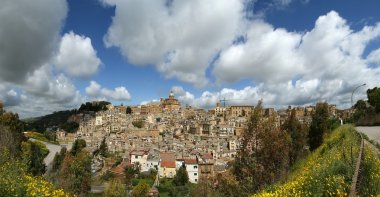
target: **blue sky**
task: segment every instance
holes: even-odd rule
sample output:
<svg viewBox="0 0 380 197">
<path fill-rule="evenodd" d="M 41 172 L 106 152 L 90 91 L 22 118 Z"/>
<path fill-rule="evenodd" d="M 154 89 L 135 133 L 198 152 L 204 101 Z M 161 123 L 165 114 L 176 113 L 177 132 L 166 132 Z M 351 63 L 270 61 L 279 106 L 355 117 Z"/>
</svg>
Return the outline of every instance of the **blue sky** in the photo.
<svg viewBox="0 0 380 197">
<path fill-rule="evenodd" d="M 367 87 L 358 89 L 354 99 L 365 99 L 365 89 L 380 86 L 380 26 L 379 1 L 331 0 L 244 0 L 186 1 L 174 0 L 169 4 L 164 0 L 157 1 L 107 0 L 52 0 L 20 1 L 2 0 L 0 11 L 0 64 L 0 98 L 9 110 L 17 112 L 23 117 L 39 116 L 54 111 L 74 108 L 87 101 L 98 100 L 107 100 L 116 104 L 135 105 L 165 97 L 172 90 L 182 103 L 202 108 L 211 108 L 222 98 L 232 99 L 231 104 L 255 105 L 259 99 L 263 99 L 265 105 L 280 108 L 290 105 L 310 105 L 322 100 L 335 104 L 340 108 L 349 108 L 352 89 L 363 83 L 367 83 Z"/>
</svg>

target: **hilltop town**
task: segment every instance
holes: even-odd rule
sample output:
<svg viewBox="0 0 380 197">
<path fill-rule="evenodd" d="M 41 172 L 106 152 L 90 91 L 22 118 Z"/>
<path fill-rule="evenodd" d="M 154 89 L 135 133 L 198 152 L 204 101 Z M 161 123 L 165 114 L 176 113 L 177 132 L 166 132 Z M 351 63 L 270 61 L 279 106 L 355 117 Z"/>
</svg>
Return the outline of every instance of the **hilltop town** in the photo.
<svg viewBox="0 0 380 197">
<path fill-rule="evenodd" d="M 91 152 L 98 150 L 104 138 L 109 152 L 120 155 L 123 159 L 119 166 L 106 168 L 102 158 L 95 158 L 92 167 L 93 172 L 103 173 L 109 171 L 118 174 L 124 174 L 124 166 L 139 163 L 141 172 L 148 172 L 152 169 L 157 170 L 160 178 L 166 177 L 173 178 L 176 172 L 182 164 L 186 164 L 190 183 L 196 183 L 202 178 L 212 176 L 227 169 L 230 161 L 234 159 L 239 149 L 243 131 L 247 128 L 247 123 L 254 108 L 254 105 L 234 106 L 227 106 L 218 102 L 213 109 L 206 110 L 193 108 L 189 106 L 183 108 L 172 92 L 166 99 L 161 98 L 160 101 L 132 107 L 120 105 L 120 106 L 107 105 L 107 110 L 77 115 L 79 119 L 79 127 L 76 133 L 66 133 L 63 129 L 56 132 L 58 141 L 62 143 L 72 142 L 76 139 L 82 139 L 86 141 L 87 149 Z M 266 117 L 273 117 L 278 127 L 283 124 L 293 110 L 290 106 L 286 109 L 277 111 L 273 108 L 264 108 L 262 114 Z M 297 120 L 307 125 L 311 123 L 315 106 L 294 107 Z M 328 105 L 330 118 L 343 118 L 349 115 L 349 111 L 338 111 L 335 105 Z"/>
</svg>

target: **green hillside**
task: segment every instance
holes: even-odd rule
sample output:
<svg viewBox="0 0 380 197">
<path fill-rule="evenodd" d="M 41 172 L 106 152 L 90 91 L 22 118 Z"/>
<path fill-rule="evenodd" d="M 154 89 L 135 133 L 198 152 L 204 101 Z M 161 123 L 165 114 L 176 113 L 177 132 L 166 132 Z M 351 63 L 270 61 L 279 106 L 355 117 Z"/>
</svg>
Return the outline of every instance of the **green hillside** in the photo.
<svg viewBox="0 0 380 197">
<path fill-rule="evenodd" d="M 79 109 L 68 110 L 55 112 L 41 117 L 31 118 L 23 120 L 26 126 L 26 130 L 35 130 L 42 133 L 48 128 L 61 128 L 68 132 L 76 132 L 79 125 L 77 122 L 70 120 L 72 116 L 83 113 L 94 112 L 102 111 L 107 109 L 106 106 L 111 103 L 106 101 L 99 101 L 95 102 L 87 102 L 81 105 Z"/>
<path fill-rule="evenodd" d="M 329 135 L 321 146 L 307 157 L 296 164 L 289 175 L 287 180 L 280 184 L 272 186 L 260 193 L 253 196 L 347 196 L 350 188 L 351 182 L 355 167 L 356 161 L 360 147 L 360 137 L 359 135 L 352 126 L 341 126 Z"/>
</svg>

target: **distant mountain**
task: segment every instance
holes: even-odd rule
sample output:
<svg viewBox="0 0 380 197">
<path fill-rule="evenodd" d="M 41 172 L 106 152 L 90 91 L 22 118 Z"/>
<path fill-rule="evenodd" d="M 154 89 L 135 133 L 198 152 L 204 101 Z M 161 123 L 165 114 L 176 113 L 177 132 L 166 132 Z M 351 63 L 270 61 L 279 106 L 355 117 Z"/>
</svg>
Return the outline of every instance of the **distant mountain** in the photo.
<svg viewBox="0 0 380 197">
<path fill-rule="evenodd" d="M 94 102 L 87 102 L 81 105 L 79 109 L 68 110 L 55 112 L 54 113 L 39 117 L 26 119 L 24 121 L 26 130 L 35 130 L 41 133 L 49 129 L 54 129 L 60 128 L 66 131 L 71 133 L 76 132 L 79 126 L 79 121 L 81 114 L 86 114 L 86 113 L 102 111 L 107 110 L 107 105 L 112 103 L 105 101 L 96 101 Z"/>
</svg>

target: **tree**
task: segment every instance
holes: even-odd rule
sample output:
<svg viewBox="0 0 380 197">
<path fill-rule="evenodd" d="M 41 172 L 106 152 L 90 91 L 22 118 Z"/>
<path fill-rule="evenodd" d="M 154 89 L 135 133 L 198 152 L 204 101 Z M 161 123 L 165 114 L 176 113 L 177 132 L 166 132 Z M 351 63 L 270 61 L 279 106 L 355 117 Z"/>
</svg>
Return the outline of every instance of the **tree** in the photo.
<svg viewBox="0 0 380 197">
<path fill-rule="evenodd" d="M 218 181 L 218 185 L 215 190 L 214 186 L 214 182 L 212 179 L 202 178 L 201 178 L 198 183 L 194 187 L 193 185 L 189 185 L 190 187 L 189 195 L 171 195 L 174 196 L 191 196 L 210 197 L 229 196 L 243 196 L 241 195 L 237 195 L 238 191 L 231 191 L 231 193 L 237 194 L 235 195 L 230 195 L 222 193 L 219 193 L 219 189 L 218 186 L 223 187 Z M 171 194 L 175 194 L 180 192 L 171 191 Z"/>
<path fill-rule="evenodd" d="M 102 157 L 107 157 L 108 153 L 108 150 L 106 142 L 106 138 L 104 137 L 99 148 L 100 155 L 104 156 Z"/>
<path fill-rule="evenodd" d="M 140 171 L 140 165 L 141 164 L 137 163 L 130 166 L 126 166 L 124 170 L 125 174 L 125 179 L 126 177 L 125 181 L 127 186 L 129 186 L 131 184 L 132 178 L 134 178 Z"/>
<path fill-rule="evenodd" d="M 127 196 L 126 188 L 124 184 L 118 179 L 114 179 L 110 181 L 104 192 L 104 196 L 111 197 L 118 197 Z"/>
<path fill-rule="evenodd" d="M 173 180 L 173 183 L 177 186 L 181 186 L 186 185 L 189 181 L 189 179 L 187 171 L 185 165 L 182 165 L 177 172 Z"/>
<path fill-rule="evenodd" d="M 3 104 L 0 100 L 0 115 L 2 115 L 4 111 L 3 108 Z"/>
<path fill-rule="evenodd" d="M 59 185 L 64 189 L 72 192 L 77 195 L 83 195 L 87 194 L 91 187 L 91 158 L 88 152 L 84 150 L 80 150 L 74 155 L 70 154 L 66 154 L 62 164 L 61 163 L 61 168 L 59 174 Z"/>
<path fill-rule="evenodd" d="M 229 171 L 227 171 L 217 175 L 217 178 L 216 191 L 222 195 L 220 196 L 244 196 L 241 193 L 239 182 L 237 181 L 235 176 Z"/>
<path fill-rule="evenodd" d="M 56 153 L 53 160 L 52 165 L 52 172 L 56 172 L 59 171 L 59 170 L 64 159 L 66 155 L 67 151 L 67 150 L 64 146 L 60 151 L 60 153 Z"/>
<path fill-rule="evenodd" d="M 24 129 L 24 125 L 23 124 L 19 119 L 18 115 L 13 113 L 2 111 L 4 110 L 0 109 L 1 113 L 0 114 L 0 148 L 4 148 L 9 150 L 11 155 L 15 156 L 20 154 L 21 146 L 21 142 L 26 140 L 26 139 L 23 134 Z"/>
<path fill-rule="evenodd" d="M 380 111 L 380 88 L 376 87 L 372 89 L 368 89 L 367 92 L 368 101 L 370 105 L 374 107 L 376 112 L 379 113 Z"/>
<path fill-rule="evenodd" d="M 286 132 L 281 131 L 276 121 L 276 117 L 273 116 L 263 117 L 263 112 L 262 103 L 260 100 L 258 104 L 254 109 L 249 121 L 247 129 L 243 132 L 241 144 L 242 145 L 233 164 L 233 173 L 236 177 L 236 179 L 239 183 L 244 196 L 249 195 L 269 184 L 271 184 L 277 181 L 286 174 L 289 166 L 289 137 Z"/>
<path fill-rule="evenodd" d="M 95 112 L 107 110 L 107 105 L 111 104 L 110 102 L 106 101 L 99 101 L 97 102 L 87 102 L 84 104 L 82 104 L 78 110 L 80 112 L 94 111 Z"/>
<path fill-rule="evenodd" d="M 137 120 L 139 121 L 133 121 L 132 124 L 134 127 L 139 128 L 143 128 L 144 124 L 145 123 L 141 120 Z"/>
<path fill-rule="evenodd" d="M 79 139 L 75 140 L 72 146 L 71 154 L 74 155 L 74 156 L 84 148 L 86 147 L 86 143 L 84 139 Z"/>
<path fill-rule="evenodd" d="M 324 134 L 327 133 L 329 127 L 328 122 L 329 118 L 328 111 L 328 104 L 326 103 L 318 103 L 316 106 L 316 110 L 314 114 L 312 116 L 312 123 L 311 123 L 308 136 L 309 140 L 310 150 L 312 151 L 319 147 L 322 143 Z"/>
<path fill-rule="evenodd" d="M 134 197 L 144 197 L 148 196 L 149 190 L 150 190 L 150 186 L 144 181 L 140 181 L 138 185 L 134 187 L 131 193 L 131 196 Z"/>
<path fill-rule="evenodd" d="M 132 110 L 130 106 L 127 106 L 126 110 L 126 114 L 132 114 Z"/>
<path fill-rule="evenodd" d="M 22 154 L 23 160 L 27 167 L 27 171 L 34 175 L 35 176 L 40 176 L 44 174 L 46 170 L 46 166 L 44 162 L 44 158 L 48 155 L 49 151 L 43 143 L 37 141 L 35 142 L 30 141 L 26 142 L 22 142 Z"/>
<path fill-rule="evenodd" d="M 282 130 L 287 132 L 290 136 L 290 140 L 289 161 L 289 165 L 293 165 L 297 159 L 305 155 L 307 151 L 303 148 L 307 145 L 307 129 L 308 129 L 306 125 L 300 123 L 296 118 L 295 109 L 293 109 L 290 115 L 286 121 L 282 126 Z"/>
</svg>

